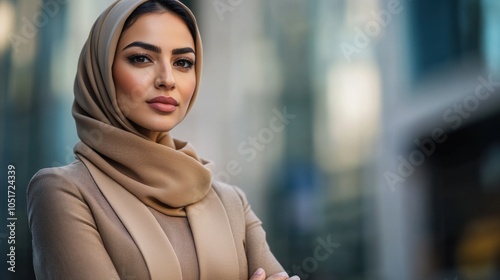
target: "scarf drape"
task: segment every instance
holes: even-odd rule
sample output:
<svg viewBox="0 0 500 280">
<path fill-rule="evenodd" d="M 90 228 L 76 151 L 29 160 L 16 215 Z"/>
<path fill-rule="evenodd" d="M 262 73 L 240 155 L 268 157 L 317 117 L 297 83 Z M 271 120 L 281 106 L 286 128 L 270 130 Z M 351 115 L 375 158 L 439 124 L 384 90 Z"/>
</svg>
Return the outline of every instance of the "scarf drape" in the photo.
<svg viewBox="0 0 500 280">
<path fill-rule="evenodd" d="M 237 279 L 238 275 L 221 274 L 217 271 L 210 271 L 212 266 L 218 267 L 226 261 L 228 265 L 237 266 L 237 256 L 227 215 L 221 202 L 211 187 L 210 163 L 201 159 L 190 144 L 172 138 L 168 132 L 162 133 L 154 142 L 139 133 L 124 115 L 118 107 L 115 88 L 112 76 L 112 67 L 118 42 L 126 19 L 136 8 L 148 0 L 121 0 L 116 2 L 103 12 L 94 25 L 81 53 L 74 89 L 75 99 L 72 113 L 76 123 L 78 135 L 81 141 L 73 148 L 77 157 L 84 158 L 83 162 L 88 161 L 133 195 L 144 204 L 166 215 L 179 216 L 187 216 L 191 226 L 199 260 L 200 274 L 205 279 Z M 196 97 L 200 81 L 202 65 L 202 45 L 197 25 L 196 28 L 196 61 L 195 68 L 197 85 L 187 111 L 189 111 Z M 228 244 L 226 252 L 221 252 L 219 260 L 206 251 L 214 249 L 213 244 Z M 185 8 L 189 15 L 196 21 L 189 9 Z M 201 204 L 204 211 L 198 211 Z M 211 233 L 205 236 L 204 231 Z M 209 219 L 216 219 L 213 223 Z"/>
</svg>

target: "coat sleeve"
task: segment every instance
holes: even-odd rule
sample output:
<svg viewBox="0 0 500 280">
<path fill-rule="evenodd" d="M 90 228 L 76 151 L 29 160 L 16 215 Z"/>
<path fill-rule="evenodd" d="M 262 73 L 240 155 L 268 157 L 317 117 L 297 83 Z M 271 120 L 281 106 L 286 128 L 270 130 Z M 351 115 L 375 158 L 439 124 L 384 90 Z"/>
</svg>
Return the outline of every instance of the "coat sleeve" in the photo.
<svg viewBox="0 0 500 280">
<path fill-rule="evenodd" d="M 32 235 L 33 259 L 34 268 L 37 279 L 120 279 L 110 258 L 104 246 L 90 209 L 78 189 L 71 181 L 61 168 L 43 169 L 35 175 L 29 184 L 27 194 L 29 224 Z"/>
<path fill-rule="evenodd" d="M 248 275 L 251 276 L 259 267 L 263 268 L 268 276 L 285 271 L 271 251 L 266 239 L 266 234 L 263 228 L 262 223 L 260 220 L 252 210 L 244 193 L 239 188 L 235 188 L 242 201 L 244 210 L 246 231 L 246 238 L 245 247 L 248 264 Z"/>
</svg>

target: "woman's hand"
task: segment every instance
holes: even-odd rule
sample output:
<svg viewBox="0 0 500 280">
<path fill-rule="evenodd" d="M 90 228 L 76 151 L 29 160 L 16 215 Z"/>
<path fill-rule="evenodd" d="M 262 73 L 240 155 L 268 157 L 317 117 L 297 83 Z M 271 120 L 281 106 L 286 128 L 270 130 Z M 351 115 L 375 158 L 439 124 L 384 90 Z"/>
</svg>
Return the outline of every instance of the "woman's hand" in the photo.
<svg viewBox="0 0 500 280">
<path fill-rule="evenodd" d="M 297 276 L 294 276 L 289 278 L 288 274 L 285 272 L 278 273 L 270 276 L 267 278 L 266 279 L 266 274 L 264 270 L 262 268 L 258 268 L 249 280 L 288 280 L 286 279 L 295 280 L 299 280 L 301 279 Z"/>
</svg>

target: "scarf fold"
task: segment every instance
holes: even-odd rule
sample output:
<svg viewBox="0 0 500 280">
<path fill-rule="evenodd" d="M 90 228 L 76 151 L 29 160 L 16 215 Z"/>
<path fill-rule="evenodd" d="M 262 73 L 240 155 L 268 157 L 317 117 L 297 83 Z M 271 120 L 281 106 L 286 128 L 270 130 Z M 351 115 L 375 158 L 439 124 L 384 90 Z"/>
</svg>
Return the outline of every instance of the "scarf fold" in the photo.
<svg viewBox="0 0 500 280">
<path fill-rule="evenodd" d="M 168 132 L 162 133 L 153 141 L 140 134 L 118 107 L 115 88 L 112 76 L 112 67 L 116 49 L 125 21 L 136 8 L 148 0 L 119 0 L 112 4 L 98 19 L 94 25 L 81 53 L 74 89 L 75 98 L 72 113 L 76 123 L 78 135 L 81 141 L 76 144 L 74 150 L 77 156 L 97 168 L 143 203 L 166 215 L 187 217 L 191 224 L 199 261 L 202 279 L 215 279 L 222 275 L 216 268 L 223 264 L 234 266 L 225 279 L 238 279 L 238 267 L 236 249 L 228 218 L 222 203 L 212 188 L 211 163 L 200 158 L 190 144 L 172 138 Z M 197 25 L 196 28 L 196 62 L 195 66 L 197 85 L 189 106 L 188 112 L 194 102 L 200 82 L 202 62 L 202 45 Z M 224 253 L 213 255 L 211 244 L 223 244 Z M 201 204 L 205 211 L 188 211 L 185 209 L 198 209 Z M 184 6 L 189 15 L 196 21 L 190 10 Z M 90 172 L 95 180 L 96 175 L 89 167 Z M 172 247 L 157 250 L 172 250 Z M 130 232 L 135 230 L 127 227 Z"/>
</svg>

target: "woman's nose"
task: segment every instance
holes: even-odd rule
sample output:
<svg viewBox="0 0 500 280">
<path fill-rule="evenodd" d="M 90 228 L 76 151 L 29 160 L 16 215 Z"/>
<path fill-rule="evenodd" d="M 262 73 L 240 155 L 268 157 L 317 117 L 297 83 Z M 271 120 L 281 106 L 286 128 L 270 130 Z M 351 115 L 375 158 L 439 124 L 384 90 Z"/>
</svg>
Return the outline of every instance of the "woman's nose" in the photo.
<svg viewBox="0 0 500 280">
<path fill-rule="evenodd" d="M 170 90 L 174 89 L 175 87 L 175 78 L 173 74 L 173 70 L 171 66 L 167 65 L 163 66 L 160 66 L 157 73 L 155 81 L 155 87 L 159 89 Z"/>
</svg>

